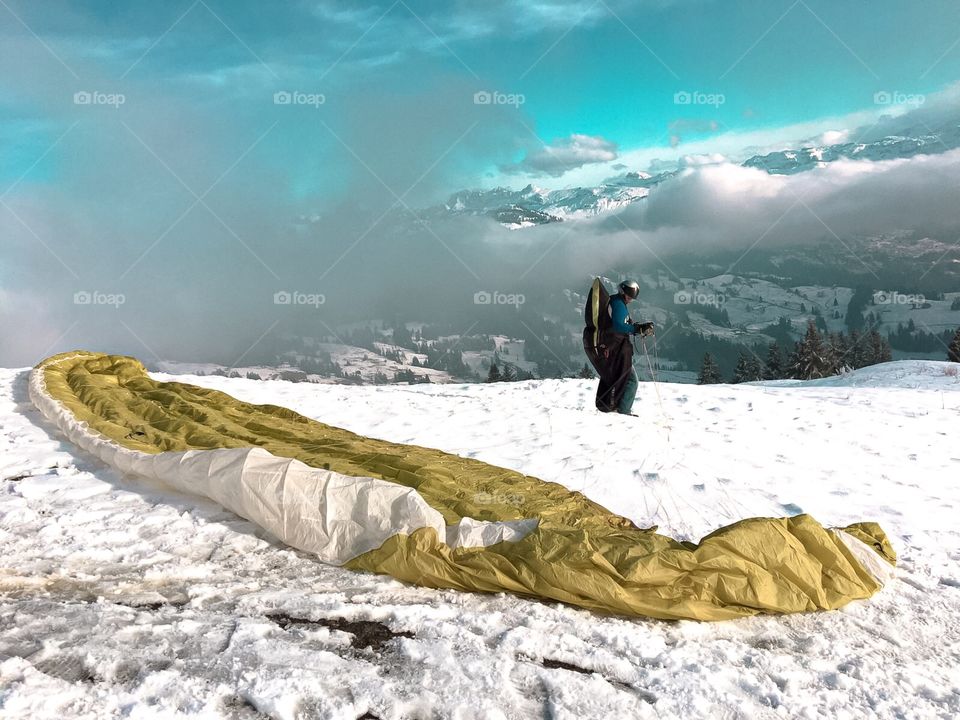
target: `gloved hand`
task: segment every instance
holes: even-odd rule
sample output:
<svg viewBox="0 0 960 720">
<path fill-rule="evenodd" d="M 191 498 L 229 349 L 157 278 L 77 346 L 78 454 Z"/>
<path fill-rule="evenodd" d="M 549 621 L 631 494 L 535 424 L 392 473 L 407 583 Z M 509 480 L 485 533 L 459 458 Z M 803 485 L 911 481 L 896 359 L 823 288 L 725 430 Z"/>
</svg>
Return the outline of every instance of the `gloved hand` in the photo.
<svg viewBox="0 0 960 720">
<path fill-rule="evenodd" d="M 634 323 L 634 333 L 643 336 L 649 336 L 654 334 L 654 326 L 653 322 L 645 322 L 643 323 Z"/>
</svg>

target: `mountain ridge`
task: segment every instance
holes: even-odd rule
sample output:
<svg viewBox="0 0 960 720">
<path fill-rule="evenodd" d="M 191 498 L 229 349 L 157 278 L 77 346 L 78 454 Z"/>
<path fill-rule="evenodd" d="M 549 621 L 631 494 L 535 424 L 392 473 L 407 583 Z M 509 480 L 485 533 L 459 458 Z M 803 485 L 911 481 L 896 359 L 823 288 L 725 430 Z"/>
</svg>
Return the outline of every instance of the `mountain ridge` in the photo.
<svg viewBox="0 0 960 720">
<path fill-rule="evenodd" d="M 491 217 L 509 229 L 520 229 L 549 223 L 589 218 L 629 205 L 648 196 L 651 189 L 679 173 L 680 169 L 653 174 L 641 171 L 632 171 L 610 178 L 595 186 L 578 186 L 551 190 L 529 184 L 519 191 L 499 186 L 488 190 L 461 190 L 452 194 L 445 203 L 428 209 L 433 213 L 442 216 L 470 215 Z M 902 134 L 889 134 L 872 141 L 853 141 L 820 145 L 812 144 L 754 155 L 739 164 L 743 167 L 755 168 L 773 175 L 791 175 L 816 169 L 840 160 L 856 160 L 879 161 L 942 153 L 960 147 L 960 122 L 950 121 L 933 130 L 925 125 L 921 129 L 909 128 Z"/>
</svg>

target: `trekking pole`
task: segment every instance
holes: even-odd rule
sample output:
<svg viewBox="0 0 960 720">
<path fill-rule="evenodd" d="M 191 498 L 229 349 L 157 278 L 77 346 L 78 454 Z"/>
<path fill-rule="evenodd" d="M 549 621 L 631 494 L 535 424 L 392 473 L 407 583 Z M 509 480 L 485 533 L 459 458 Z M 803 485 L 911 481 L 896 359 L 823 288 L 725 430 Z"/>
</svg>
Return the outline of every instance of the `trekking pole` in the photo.
<svg viewBox="0 0 960 720">
<path fill-rule="evenodd" d="M 641 345 L 651 375 L 651 379 L 653 383 L 659 407 L 668 431 L 668 441 L 671 428 L 670 421 L 663 404 L 655 371 L 651 362 L 649 353 L 646 345 L 645 336 L 641 336 Z M 656 350 L 656 341 L 654 341 L 655 345 Z"/>
<path fill-rule="evenodd" d="M 658 347 L 658 343 L 657 336 L 655 335 L 653 336 L 654 356 L 654 365 L 658 372 L 660 368 L 660 363 Z"/>
</svg>

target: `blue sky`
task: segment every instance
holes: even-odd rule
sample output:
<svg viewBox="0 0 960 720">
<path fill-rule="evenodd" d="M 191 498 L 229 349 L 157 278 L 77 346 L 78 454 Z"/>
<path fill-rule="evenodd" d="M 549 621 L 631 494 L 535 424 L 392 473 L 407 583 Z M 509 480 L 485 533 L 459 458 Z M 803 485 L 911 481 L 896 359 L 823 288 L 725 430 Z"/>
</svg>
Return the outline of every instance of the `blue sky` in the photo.
<svg viewBox="0 0 960 720">
<path fill-rule="evenodd" d="M 126 93 L 129 113 L 145 92 L 188 109 L 178 117 L 187 132 L 212 133 L 215 144 L 236 132 L 240 143 L 281 116 L 284 126 L 257 146 L 257 155 L 284 175 L 293 196 L 335 192 L 344 175 L 332 168 L 368 164 L 390 185 L 391 163 L 412 165 L 411 156 L 378 145 L 388 141 L 422 154 L 424 170 L 446 153 L 431 174 L 454 185 L 565 184 L 590 175 L 583 167 L 598 164 L 597 178 L 616 163 L 587 163 L 559 177 L 523 163 L 547 145 L 563 146 L 574 135 L 597 138 L 619 158 L 647 159 L 643 149 L 664 148 L 657 156 L 679 155 L 689 149 L 732 148 L 719 137 L 733 132 L 747 144 L 756 130 L 768 141 L 782 128 L 785 142 L 795 125 L 831 128 L 851 113 L 877 111 L 872 98 L 880 89 L 932 95 L 960 77 L 960 5 L 955 2 L 713 2 L 705 0 L 450 3 L 413 1 L 370 3 L 297 2 L 281 3 L 217 0 L 168 2 L 9 2 L 0 9 L 0 26 L 8 49 L 0 59 L 7 66 L 29 58 L 35 69 L 8 68 L 1 78 L 0 135 L 4 148 L 4 180 L 54 181 L 70 140 L 36 161 L 76 118 L 89 119 L 64 100 L 73 87 Z M 279 116 L 274 105 L 255 101 L 280 88 L 322 94 L 327 102 L 319 113 Z M 471 108 L 471 94 L 479 89 L 523 96 L 522 106 Z M 675 94 L 685 92 L 724 98 L 722 103 L 676 105 Z M 444 192 L 442 183 L 426 182 L 410 196 L 423 201 Z M 223 118 L 223 135 L 209 124 L 214 113 Z M 468 142 L 457 140 L 473 123 Z M 397 124 L 388 122 L 396 106 Z"/>
</svg>

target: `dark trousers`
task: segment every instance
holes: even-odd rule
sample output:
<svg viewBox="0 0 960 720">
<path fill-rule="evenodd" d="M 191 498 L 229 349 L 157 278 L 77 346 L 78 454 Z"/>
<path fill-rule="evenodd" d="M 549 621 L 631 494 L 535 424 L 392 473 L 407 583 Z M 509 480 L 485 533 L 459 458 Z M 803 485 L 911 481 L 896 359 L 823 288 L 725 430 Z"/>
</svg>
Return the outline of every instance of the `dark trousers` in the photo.
<svg viewBox="0 0 960 720">
<path fill-rule="evenodd" d="M 595 400 L 596 408 L 602 412 L 612 412 L 631 413 L 638 386 L 638 379 L 632 365 L 632 357 L 627 357 L 625 362 L 601 365 L 600 377 Z"/>
</svg>

